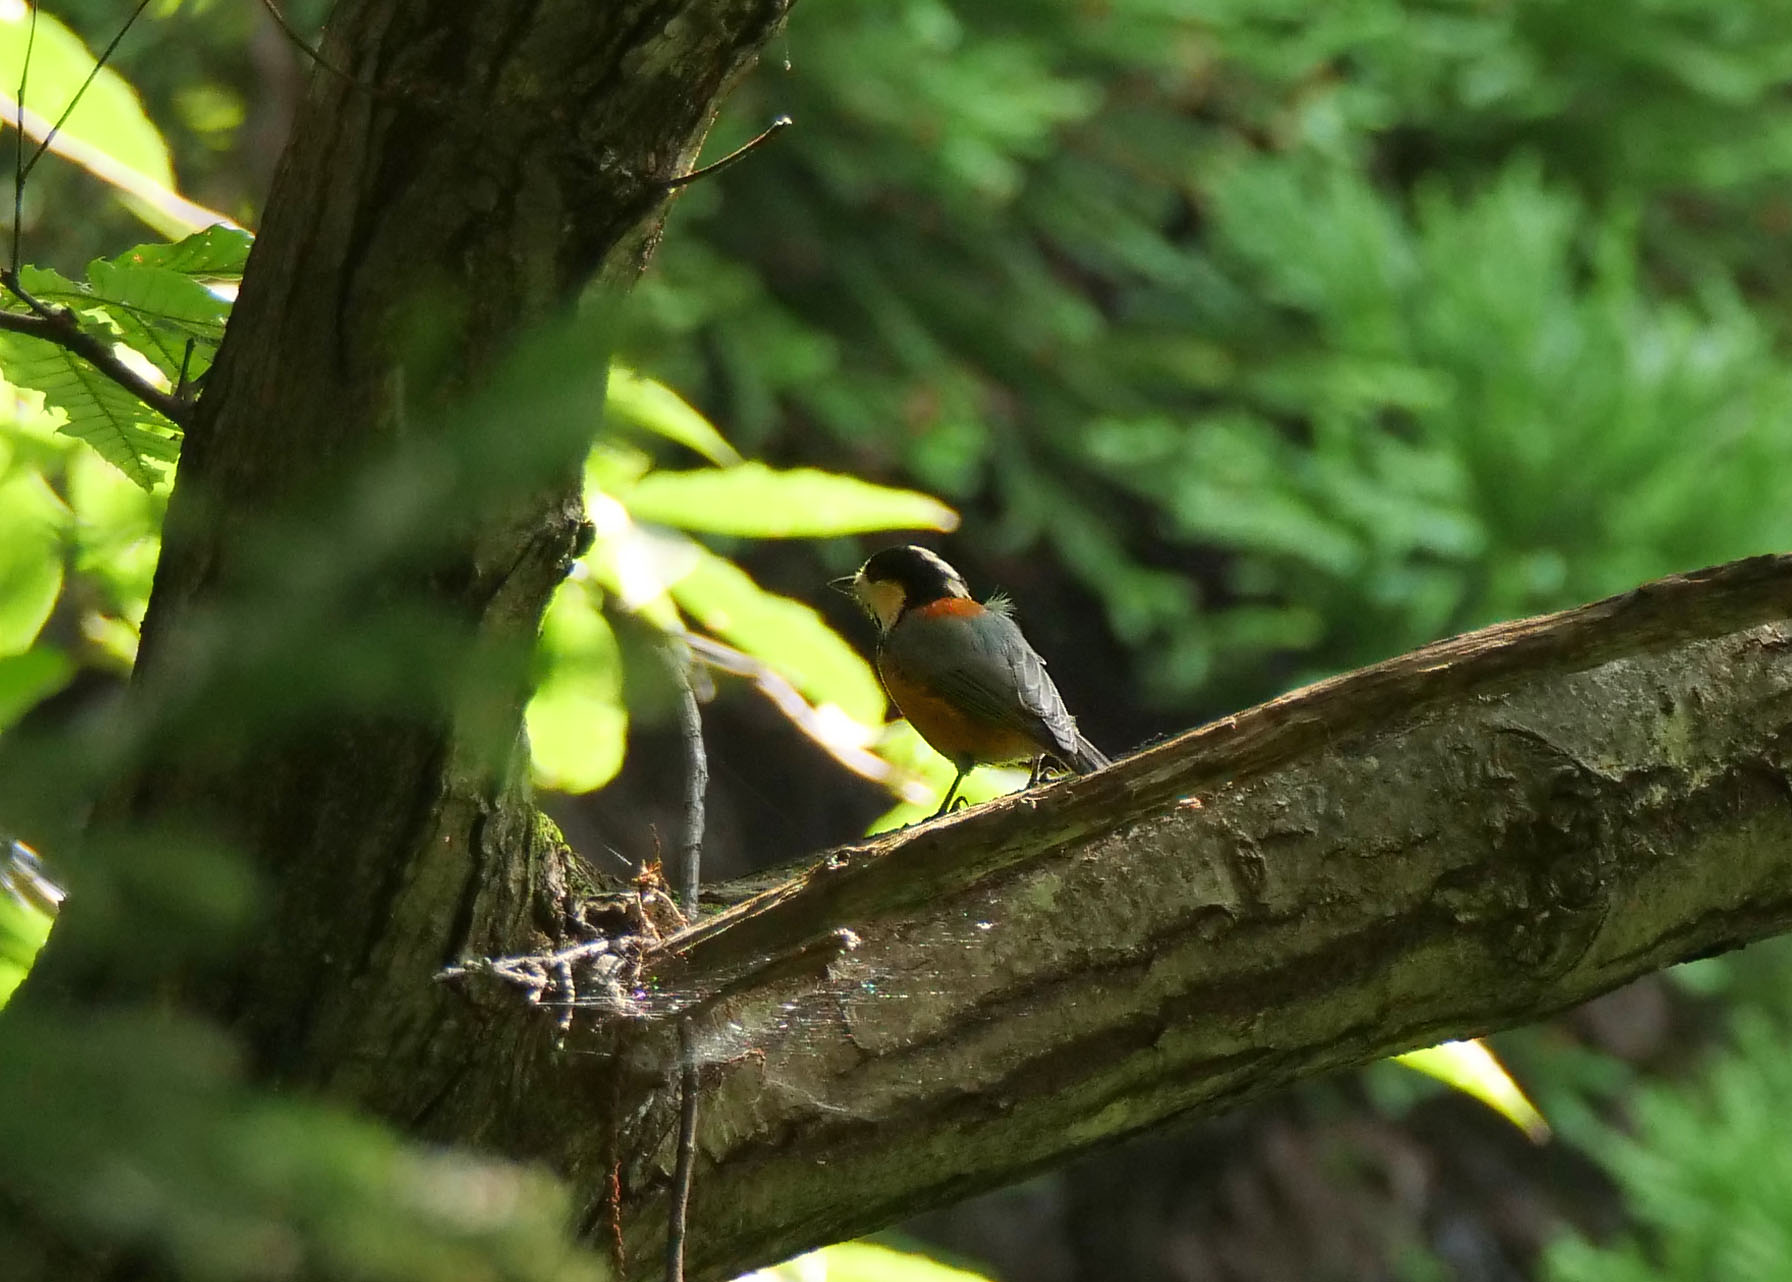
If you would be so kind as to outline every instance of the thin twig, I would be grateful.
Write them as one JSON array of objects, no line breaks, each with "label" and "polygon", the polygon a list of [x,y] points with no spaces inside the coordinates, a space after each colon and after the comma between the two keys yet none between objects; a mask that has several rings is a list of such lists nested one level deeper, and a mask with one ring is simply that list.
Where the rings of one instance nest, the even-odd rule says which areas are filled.
[{"label": "thin twig", "polygon": [[[17,180],[22,185],[80,101],[91,84],[108,62],[125,36],[151,1],[141,0],[138,5],[97,59],[79,88],[33,153]],[[22,87],[18,102],[23,105]]]},{"label": "thin twig", "polygon": [[374,96],[380,96],[376,87],[360,80],[351,73],[327,60],[318,50],[311,47],[291,25],[277,6],[276,0],[261,0],[262,5],[285,38],[301,53],[317,65],[355,87]]},{"label": "thin twig", "polygon": [[197,340],[190,336],[186,339],[178,377],[174,386],[174,396],[178,399],[183,399],[189,394],[189,371]]},{"label": "thin twig", "polygon": [[[695,923],[699,912],[701,853],[704,831],[708,767],[699,706],[692,680],[690,650],[675,638],[664,648],[667,661],[680,688],[680,726],[687,757],[684,840],[681,851],[679,893],[687,922]],[[695,1162],[695,1140],[699,1082],[690,1018],[679,1018],[680,1103],[678,1140],[674,1175],[669,1195],[665,1282],[683,1282],[686,1223]]]},{"label": "thin twig", "polygon": [[16,273],[19,267],[21,249],[22,199],[24,184],[24,100],[30,64],[34,47],[37,10],[36,5],[31,5],[26,49],[16,96],[15,183],[13,206],[13,220],[9,269]]},{"label": "thin twig", "polygon": [[759,660],[710,637],[691,632],[684,637],[695,658],[712,670],[748,679],[799,730],[850,771],[885,787],[902,800],[918,803],[930,802],[938,791],[851,740],[842,731],[838,722],[823,715],[788,680]]},{"label": "thin twig", "polygon": [[701,853],[705,826],[705,802],[708,779],[708,763],[704,744],[700,710],[690,671],[691,654],[682,641],[668,642],[665,652],[667,664],[680,688],[679,725],[685,746],[687,767],[684,815],[685,825],[676,885],[681,907],[689,923],[697,921],[700,892]]},{"label": "thin twig", "polygon": [[0,271],[0,286],[32,310],[30,315],[0,310],[0,329],[21,334],[57,345],[86,361],[100,373],[184,430],[190,416],[192,402],[164,391],[145,380],[120,359],[109,344],[81,328],[75,315],[70,309],[45,304],[24,290],[13,271]]},{"label": "thin twig", "polygon": [[794,122],[788,115],[781,115],[756,137],[722,158],[706,166],[683,175],[664,180],[662,185],[669,189],[675,189],[716,174],[732,165],[767,142]]},{"label": "thin twig", "polygon": [[669,1199],[665,1282],[684,1282],[684,1248],[688,1207],[694,1171],[698,1075],[692,1044],[690,1021],[682,1018],[679,1024],[681,1072],[680,1079],[681,1099],[676,1163]]},{"label": "thin twig", "polygon": [[[188,235],[219,224],[235,229],[241,226],[222,213],[190,200],[147,175],[122,163],[100,148],[74,135],[59,133],[48,143],[49,151],[85,169],[95,177],[146,204],[171,223],[178,223]],[[26,107],[17,113],[17,124],[25,138],[39,142],[49,136],[53,122]]]}]

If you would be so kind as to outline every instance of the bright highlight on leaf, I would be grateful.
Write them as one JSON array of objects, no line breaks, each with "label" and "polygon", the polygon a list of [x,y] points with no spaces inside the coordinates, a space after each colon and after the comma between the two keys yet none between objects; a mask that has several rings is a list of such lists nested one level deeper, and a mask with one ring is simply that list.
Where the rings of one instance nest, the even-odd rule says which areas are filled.
[{"label": "bright highlight on leaf", "polygon": [[989,1282],[985,1275],[943,1264],[926,1256],[865,1242],[848,1242],[806,1254],[779,1265],[745,1275],[736,1282]]},{"label": "bright highlight on leaf", "polygon": [[[33,35],[29,6],[17,0],[0,7],[0,76],[13,95],[29,48],[30,70],[23,107],[10,97],[0,118],[6,127],[21,127],[28,140],[83,168],[118,191],[125,206],[162,236],[176,237],[231,221],[219,212],[193,202],[175,190],[169,148],[143,111],[134,90],[110,68],[103,69],[83,92],[82,85],[95,59],[66,27],[39,11]],[[62,111],[78,92],[81,102],[57,128]]]},{"label": "bright highlight on leaf", "polygon": [[1542,1143],[1550,1139],[1551,1131],[1547,1122],[1483,1041],[1477,1039],[1447,1043],[1394,1057],[1398,1063],[1434,1078],[1481,1101],[1520,1128],[1533,1142]]},{"label": "bright highlight on leaf", "polygon": [[570,582],[554,595],[543,624],[540,650],[550,667],[527,707],[526,721],[536,779],[545,786],[572,793],[591,791],[609,782],[623,764],[628,718],[622,695],[621,659],[614,634],[599,610],[588,583]]},{"label": "bright highlight on leaf", "polygon": [[635,518],[691,530],[760,538],[829,537],[883,530],[953,530],[959,522],[955,511],[927,495],[876,485],[847,476],[809,469],[777,470],[756,462],[726,468],[649,473],[620,497]]},{"label": "bright highlight on leaf", "polygon": [[37,472],[23,468],[5,476],[5,453],[0,450],[0,656],[15,655],[29,648],[55,605],[63,580],[58,530],[62,520],[61,505]]},{"label": "bright highlight on leaf", "polygon": [[837,705],[854,721],[873,728],[881,724],[886,701],[881,686],[866,661],[809,606],[764,590],[732,562],[700,548],[693,570],[671,587],[678,606],[705,628],[755,657],[786,678],[813,703]]},{"label": "bright highlight on leaf", "polygon": [[[40,9],[35,18],[35,33],[29,7],[23,3],[0,8],[0,84],[5,86],[6,100],[0,123],[13,128],[14,101],[29,44],[30,58],[24,105],[27,110],[53,123],[74,99],[96,62],[95,56],[68,27]],[[145,112],[134,89],[110,67],[100,70],[59,132],[88,144],[122,164],[164,186],[172,188],[174,177],[169,148]]]},{"label": "bright highlight on leaf", "polygon": [[560,603],[579,595],[595,610],[598,594],[665,633],[684,633],[687,618],[710,635],[690,634],[692,649],[715,670],[749,680],[805,734],[853,772],[882,783],[917,808],[928,804],[915,774],[874,749],[884,737],[885,695],[871,665],[810,606],[761,588],[744,570],[679,531],[685,529],[765,537],[832,534],[889,528],[951,528],[957,515],[930,497],[813,470],[783,471],[743,462],[711,424],[663,385],[621,369],[612,371],[607,416],[686,445],[727,466],[687,471],[653,471],[650,454],[612,436],[597,442],[586,461],[584,502],[594,530],[593,546],[558,594],[541,642],[547,672],[527,713],[540,784],[581,792],[608,782],[620,765],[620,748],[593,742],[614,723],[621,692],[570,681],[563,670],[586,660],[566,640],[573,608]]},{"label": "bright highlight on leaf", "polygon": [[667,386],[618,366],[612,366],[606,392],[605,415],[607,421],[625,423],[686,446],[717,465],[730,466],[741,462],[741,457],[707,419]]}]

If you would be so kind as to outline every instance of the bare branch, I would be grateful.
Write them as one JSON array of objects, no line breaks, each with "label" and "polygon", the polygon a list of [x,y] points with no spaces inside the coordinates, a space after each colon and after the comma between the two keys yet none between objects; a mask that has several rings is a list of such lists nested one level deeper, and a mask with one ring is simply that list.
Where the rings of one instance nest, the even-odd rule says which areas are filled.
[{"label": "bare branch", "polygon": [[676,189],[717,174],[731,166],[772,139],[793,123],[792,117],[780,115],[762,132],[732,152],[712,163],[686,174],[665,180],[663,185],[670,189]]},{"label": "bare branch", "polygon": [[278,6],[277,0],[261,0],[262,6],[284,38],[305,58],[345,82],[373,96],[383,96],[376,87],[360,80],[351,73],[324,57],[319,50],[312,48],[289,22]]},{"label": "bare branch", "polygon": [[192,402],[154,386],[121,360],[108,342],[84,330],[72,310],[43,303],[22,288],[14,271],[0,271],[0,285],[32,309],[30,314],[0,311],[0,329],[52,343],[74,354],[148,406],[184,430],[190,417]]}]

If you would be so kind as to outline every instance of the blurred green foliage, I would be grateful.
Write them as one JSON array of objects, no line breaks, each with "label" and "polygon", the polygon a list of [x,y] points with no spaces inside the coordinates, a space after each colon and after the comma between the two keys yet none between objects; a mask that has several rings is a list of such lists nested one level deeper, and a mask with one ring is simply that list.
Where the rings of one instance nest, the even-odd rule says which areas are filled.
[{"label": "blurred green foliage", "polygon": [[[798,127],[739,165],[682,192],[639,303],[586,491],[599,538],[549,612],[529,722],[543,783],[597,788],[619,768],[629,725],[623,619],[670,633],[694,623],[796,691],[842,758],[875,748],[893,786],[936,798],[950,772],[902,726],[886,728],[870,669],[809,607],[758,586],[749,538],[817,537],[896,524],[944,529],[953,504],[995,556],[1027,554],[1073,574],[1131,667],[1132,720],[1173,724],[1487,620],[1572,604],[1649,577],[1791,542],[1792,393],[1784,331],[1792,306],[1792,5],[1711,0],[1106,1],[903,0],[879,7],[810,0],[731,104],[713,140],[718,155],[787,110]],[[8,1152],[43,1152],[52,1208],[84,1233],[161,1250],[199,1276],[269,1276],[244,1261],[291,1260],[362,1277],[564,1276],[586,1266],[543,1255],[558,1204],[514,1168],[430,1162],[351,1122],[255,1098],[206,1030],[117,1026],[79,1042],[58,1028],[0,1042],[0,1125]],[[0,730],[83,674],[126,671],[149,588],[174,431],[70,377],[62,358],[5,335],[0,366],[23,389],[0,426]],[[1786,1256],[1771,1102],[1791,1088],[1761,1022],[1745,1014],[1703,1097],[1652,1087],[1636,1095],[1637,1138],[1603,1147],[1647,1234],[1611,1253],[1568,1243],[1549,1262],[1561,1279],[1733,1276]],[[157,178],[249,222],[304,69],[252,4],[165,0],[125,44],[88,133]],[[186,274],[133,244],[144,212],[52,157],[25,193],[25,256],[63,273],[31,280],[140,352],[163,377],[201,370],[216,342],[229,263]],[[1634,1075],[1607,1058],[1553,1050],[1526,1056],[1551,1120],[1585,1136],[1594,1101],[1628,1097]],[[45,23],[30,97],[47,114],[67,88],[73,37]],[[26,962],[43,921],[0,896],[0,992]],[[57,15],[95,48],[122,16],[109,0],[62,0]],[[240,916],[241,886],[206,907],[168,905],[167,939]],[[56,1118],[105,1105],[115,1149],[85,1130],[51,1153]],[[228,876],[145,858],[143,881],[228,885]],[[19,14],[0,15],[0,83],[20,48]],[[60,412],[124,473],[57,432]],[[324,3],[287,8],[314,35]],[[1019,781],[980,771],[981,790]]]},{"label": "blurred green foliage", "polygon": [[1591,1143],[1622,1188],[1638,1228],[1612,1244],[1598,1245],[1576,1235],[1565,1236],[1549,1250],[1542,1274],[1552,1282],[1701,1282],[1782,1276],[1792,1255],[1792,1141],[1781,1121],[1792,1087],[1792,1058],[1785,1055],[1786,1022],[1754,1007],[1738,1014],[1730,1041],[1692,1084],[1646,1085],[1627,1101],[1629,1129],[1604,1128]]},{"label": "blurred green foliage", "polygon": [[1570,604],[1666,572],[1785,544],[1789,522],[1777,486],[1792,446],[1792,386],[1776,348],[1792,287],[1785,178],[1792,169],[1792,7],[1628,0],[1596,5],[1194,0],[1030,5],[912,0],[887,7],[797,6],[786,39],[732,105],[717,151],[784,110],[798,125],[775,145],[683,196],[645,289],[634,360],[692,395],[743,448],[776,456],[799,443],[866,474],[913,478],[958,504],[990,547],[1051,554],[1083,582],[1155,699],[1217,708],[1493,619]]}]

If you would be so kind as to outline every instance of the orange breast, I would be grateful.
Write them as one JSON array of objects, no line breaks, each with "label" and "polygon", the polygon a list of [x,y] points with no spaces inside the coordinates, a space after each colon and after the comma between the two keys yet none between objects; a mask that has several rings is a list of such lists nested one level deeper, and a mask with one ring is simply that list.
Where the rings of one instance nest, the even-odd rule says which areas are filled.
[{"label": "orange breast", "polygon": [[908,721],[929,745],[956,764],[972,763],[995,764],[1022,761],[1039,755],[1042,749],[1027,736],[1010,727],[998,726],[967,715],[947,700],[880,658],[878,669],[890,698]]}]

